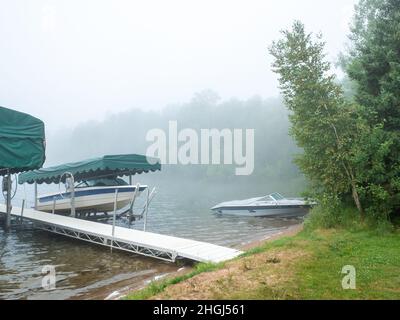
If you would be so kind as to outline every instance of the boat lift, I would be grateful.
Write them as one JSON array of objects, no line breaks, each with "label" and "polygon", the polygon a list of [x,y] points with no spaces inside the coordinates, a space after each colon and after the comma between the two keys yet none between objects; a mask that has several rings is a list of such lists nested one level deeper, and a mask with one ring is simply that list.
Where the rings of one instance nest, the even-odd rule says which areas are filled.
[{"label": "boat lift", "polygon": [[[71,211],[71,216],[78,218],[93,213],[103,212],[107,213],[113,211],[119,217],[126,216],[132,221],[138,219],[143,218],[148,211],[148,207],[155,194],[155,189],[151,190],[147,190],[147,197],[146,204],[138,215],[132,211],[139,191],[137,184],[135,191],[131,200],[124,198],[124,203],[127,199],[130,207],[116,213],[114,201],[114,210],[112,210],[112,201],[110,198],[109,207],[104,211],[99,210],[96,212],[96,206],[78,209],[76,205],[76,196],[75,182],[102,179],[115,179],[122,176],[129,176],[129,185],[133,186],[132,179],[133,175],[161,170],[161,165],[158,159],[136,154],[126,155],[107,155],[97,158],[45,168],[21,174],[19,177],[19,184],[27,183],[34,184],[34,196],[35,202],[34,209],[40,210],[38,203],[38,184],[58,184],[59,193],[53,196],[52,212],[55,213],[56,209],[57,199],[62,198],[64,204],[66,197],[70,198],[70,203],[66,209]],[[46,209],[41,209],[50,213],[51,207],[51,199]],[[61,183],[66,184],[66,192],[61,192]],[[115,196],[118,201],[118,192]]]},{"label": "boat lift", "polygon": [[[156,190],[155,186],[151,191],[148,187],[146,190],[146,200],[144,205],[140,212],[141,213],[134,213],[134,205],[139,193],[140,186],[139,182],[136,186],[135,191],[133,195],[128,207],[121,208],[120,210],[117,210],[118,194],[118,189],[116,189],[114,198],[113,223],[114,228],[115,226],[116,219],[119,219],[123,217],[127,217],[130,225],[134,221],[144,219],[144,231],[146,231],[148,210],[150,204],[156,194]],[[76,210],[75,203],[75,180],[73,174],[69,172],[66,172],[60,176],[59,188],[60,192],[59,192],[62,197],[62,193],[60,189],[60,185],[63,177],[65,176],[65,183],[70,194],[70,217],[81,218],[86,216],[85,212],[81,213]],[[37,190],[37,184],[35,181],[35,204],[34,209],[37,210],[37,201],[38,197]],[[56,214],[55,210],[56,206],[56,197],[53,198],[52,214]],[[132,182],[132,177],[130,176],[128,181]],[[23,204],[22,208],[25,206]]]}]

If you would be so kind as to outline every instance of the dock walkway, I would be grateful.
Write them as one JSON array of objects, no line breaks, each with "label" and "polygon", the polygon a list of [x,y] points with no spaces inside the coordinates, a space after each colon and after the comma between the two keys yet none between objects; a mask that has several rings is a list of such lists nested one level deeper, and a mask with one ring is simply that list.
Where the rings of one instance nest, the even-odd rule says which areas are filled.
[{"label": "dock walkway", "polygon": [[[22,217],[34,223],[36,227],[47,231],[77,239],[113,248],[160,259],[173,262],[179,258],[184,258],[200,262],[211,262],[216,263],[232,259],[240,255],[242,252],[238,250],[198,241],[180,238],[115,226],[114,231],[112,225],[69,217],[37,211],[32,209],[25,208]],[[12,212],[12,216],[21,218],[22,208],[13,207]],[[6,210],[4,205],[0,205],[0,212],[5,214]]]}]

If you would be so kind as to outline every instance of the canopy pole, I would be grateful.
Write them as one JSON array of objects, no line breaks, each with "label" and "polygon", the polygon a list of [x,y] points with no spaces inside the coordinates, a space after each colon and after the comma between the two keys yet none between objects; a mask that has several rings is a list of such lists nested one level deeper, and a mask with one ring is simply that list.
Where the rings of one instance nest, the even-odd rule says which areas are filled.
[{"label": "canopy pole", "polygon": [[112,232],[111,247],[110,246],[111,252],[112,252],[114,240],[115,235],[115,231],[116,215],[117,210],[118,192],[118,188],[116,188],[115,191],[114,205],[113,218]]},{"label": "canopy pole", "polygon": [[34,185],[34,206],[35,210],[37,210],[38,204],[38,193],[37,182],[35,182]]},{"label": "canopy pole", "polygon": [[22,203],[21,211],[20,216],[21,214],[20,218],[20,222],[22,225],[23,221],[24,209],[25,207],[26,199],[24,199],[23,198]]},{"label": "canopy pole", "polygon": [[52,214],[55,214],[56,202],[56,198],[54,195],[53,200]]},{"label": "canopy pole", "polygon": [[146,232],[147,223],[147,219],[149,203],[150,201],[149,202],[150,192],[148,187],[147,189],[147,193],[146,202],[144,218],[144,227],[143,231]]},{"label": "canopy pole", "polygon": [[77,214],[75,208],[75,187],[74,185],[75,183],[73,174],[70,174],[71,184],[71,216],[75,216],[73,217],[77,218]]},{"label": "canopy pole", "polygon": [[11,202],[11,175],[9,170],[7,170],[7,176],[6,176],[2,179],[6,179],[5,184],[6,189],[7,193],[6,202],[6,211],[5,229],[8,230],[10,229],[11,223],[11,209],[12,211]]}]

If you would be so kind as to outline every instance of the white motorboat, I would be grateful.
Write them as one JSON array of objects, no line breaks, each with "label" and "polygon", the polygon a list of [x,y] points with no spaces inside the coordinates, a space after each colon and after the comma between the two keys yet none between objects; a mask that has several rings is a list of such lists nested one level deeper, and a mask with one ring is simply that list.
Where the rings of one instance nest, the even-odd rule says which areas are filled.
[{"label": "white motorboat", "polygon": [[[75,186],[74,195],[75,193],[75,209],[79,212],[109,212],[114,210],[115,194],[118,189],[117,200],[117,209],[120,209],[126,206],[131,202],[137,186],[130,185],[122,179],[117,178],[115,179],[101,179],[89,180],[81,182]],[[53,208],[55,213],[70,213],[71,207],[71,193],[70,189],[63,192],[56,192],[39,196],[37,203],[37,210],[47,212],[53,212]],[[138,195],[149,187],[145,185],[140,185],[139,188]]]},{"label": "white motorboat", "polygon": [[272,194],[262,197],[226,202],[214,206],[211,210],[218,214],[255,217],[272,216],[298,216],[307,214],[309,210],[314,204],[302,199],[288,199],[277,193],[272,193]]}]

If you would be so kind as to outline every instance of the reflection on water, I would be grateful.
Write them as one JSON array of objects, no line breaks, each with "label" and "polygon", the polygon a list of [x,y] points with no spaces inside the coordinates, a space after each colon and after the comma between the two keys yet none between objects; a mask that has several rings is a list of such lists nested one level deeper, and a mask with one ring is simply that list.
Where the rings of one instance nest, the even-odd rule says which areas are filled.
[{"label": "reflection on water", "polygon": [[[17,299],[21,298],[34,299],[103,298],[111,291],[127,284],[141,286],[144,281],[157,275],[176,271],[179,267],[175,264],[160,261],[114,250],[111,254],[109,248],[102,247],[37,230],[28,224],[15,227],[7,234],[0,228],[0,299]],[[262,195],[276,190],[267,190],[260,192],[260,186],[249,186],[245,188],[234,186],[206,186],[199,184],[172,184],[159,184],[158,192],[149,210],[147,231],[204,241],[227,246],[240,246],[250,241],[279,231],[300,222],[300,219],[276,219],[218,216],[211,213],[209,208],[222,201]],[[42,290],[42,268],[47,265],[56,266],[57,278],[57,289],[52,291]],[[130,227],[143,229],[143,221],[133,223]],[[127,221],[121,219],[117,223],[128,228]],[[18,196],[16,200],[18,206]]]}]

